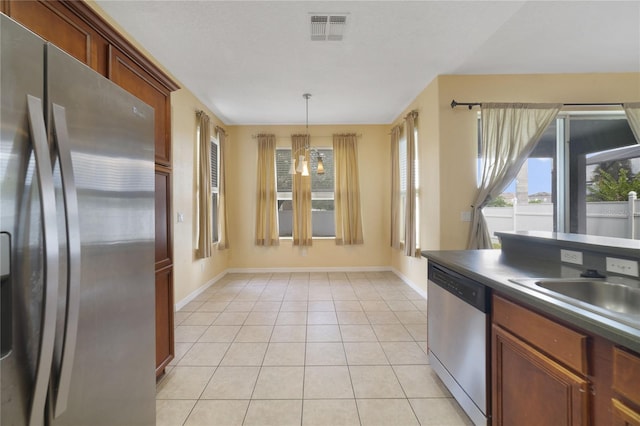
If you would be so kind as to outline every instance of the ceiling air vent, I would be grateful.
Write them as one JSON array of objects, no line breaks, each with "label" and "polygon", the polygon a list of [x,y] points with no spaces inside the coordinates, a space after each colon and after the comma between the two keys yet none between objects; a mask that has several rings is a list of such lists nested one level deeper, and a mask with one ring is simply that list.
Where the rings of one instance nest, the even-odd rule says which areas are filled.
[{"label": "ceiling air vent", "polygon": [[310,16],[311,32],[311,40],[316,41],[326,41],[324,40],[338,41],[342,40],[345,31],[347,14],[313,14]]},{"label": "ceiling air vent", "polygon": [[325,14],[324,16],[320,15],[311,15],[311,40],[316,41],[321,41],[326,40],[326,33],[328,18]]}]

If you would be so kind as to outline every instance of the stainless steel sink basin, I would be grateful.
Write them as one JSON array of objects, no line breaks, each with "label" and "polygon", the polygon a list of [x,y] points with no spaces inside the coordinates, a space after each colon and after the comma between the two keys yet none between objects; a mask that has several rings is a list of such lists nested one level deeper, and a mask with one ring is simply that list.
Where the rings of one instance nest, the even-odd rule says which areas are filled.
[{"label": "stainless steel sink basin", "polygon": [[520,284],[555,298],[631,326],[635,328],[640,328],[640,281],[628,279],[620,279],[616,278],[607,279],[577,278],[535,278],[513,279],[509,281]]},{"label": "stainless steel sink basin", "polygon": [[598,280],[586,279],[578,279],[562,280],[547,279],[536,281],[536,285],[578,300],[613,311],[625,314],[635,314],[640,315],[640,289],[621,284]]}]

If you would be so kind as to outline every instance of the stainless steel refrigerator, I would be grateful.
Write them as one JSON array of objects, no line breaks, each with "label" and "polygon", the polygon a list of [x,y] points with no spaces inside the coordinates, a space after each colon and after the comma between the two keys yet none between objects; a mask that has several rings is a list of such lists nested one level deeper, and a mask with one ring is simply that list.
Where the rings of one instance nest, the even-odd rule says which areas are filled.
[{"label": "stainless steel refrigerator", "polygon": [[150,425],[155,423],[154,212],[154,146],[153,109],[97,73],[3,15],[0,15],[1,44],[0,71],[1,136],[0,157],[1,342],[0,381],[0,424],[5,425]]}]

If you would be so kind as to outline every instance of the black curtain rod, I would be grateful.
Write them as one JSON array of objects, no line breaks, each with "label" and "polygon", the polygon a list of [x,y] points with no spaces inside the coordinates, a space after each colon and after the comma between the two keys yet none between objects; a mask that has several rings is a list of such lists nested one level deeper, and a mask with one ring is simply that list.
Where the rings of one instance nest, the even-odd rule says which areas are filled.
[{"label": "black curtain rod", "polygon": [[[565,103],[562,105],[566,107],[575,106],[622,106],[621,101],[616,103]],[[452,100],[451,104],[451,108],[455,108],[458,106],[467,106],[469,110],[476,106],[481,106],[483,103],[465,103],[459,102]]]},{"label": "black curtain rod", "polygon": [[475,106],[481,106],[481,103],[460,103],[454,100],[452,100],[451,105],[450,103],[452,109],[458,106],[468,106],[469,111],[470,110]]}]

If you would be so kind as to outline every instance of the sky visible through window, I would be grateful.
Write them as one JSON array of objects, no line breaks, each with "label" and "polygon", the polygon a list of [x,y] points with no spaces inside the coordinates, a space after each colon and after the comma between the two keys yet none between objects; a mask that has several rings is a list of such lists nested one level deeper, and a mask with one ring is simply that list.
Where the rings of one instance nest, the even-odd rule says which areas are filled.
[{"label": "sky visible through window", "polygon": [[[528,175],[529,179],[528,184],[528,191],[529,195],[544,192],[551,193],[552,185],[552,171],[553,161],[549,158],[531,158],[527,160],[528,162]],[[478,185],[480,184],[482,175],[482,161],[479,157],[477,164],[477,179]],[[516,189],[516,182],[514,179],[503,192],[510,193],[515,193]]]}]

